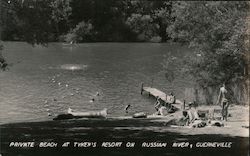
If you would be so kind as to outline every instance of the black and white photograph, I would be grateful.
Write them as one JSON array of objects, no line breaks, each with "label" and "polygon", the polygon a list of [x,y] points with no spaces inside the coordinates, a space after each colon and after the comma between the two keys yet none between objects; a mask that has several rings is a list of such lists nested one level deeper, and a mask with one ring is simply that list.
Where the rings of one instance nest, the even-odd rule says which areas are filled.
[{"label": "black and white photograph", "polygon": [[249,145],[250,49],[250,1],[182,1],[160,0],[0,0],[0,156],[155,156],[249,156]]}]

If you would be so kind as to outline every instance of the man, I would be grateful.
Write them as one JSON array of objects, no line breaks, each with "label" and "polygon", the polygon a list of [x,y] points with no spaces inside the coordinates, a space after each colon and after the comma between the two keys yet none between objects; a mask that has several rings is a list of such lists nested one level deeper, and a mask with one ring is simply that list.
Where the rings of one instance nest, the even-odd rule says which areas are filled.
[{"label": "man", "polygon": [[224,83],[220,89],[217,101],[216,105],[217,104],[218,106],[219,102],[222,108],[222,113],[221,111],[222,115],[222,120],[223,120],[227,121],[228,111],[229,104],[228,100],[226,96],[227,96],[227,91],[225,85]]},{"label": "man", "polygon": [[172,92],[168,95],[166,95],[166,102],[170,104],[171,104],[175,103],[176,99]]},{"label": "man", "polygon": [[199,120],[200,119],[197,111],[194,107],[194,103],[190,102],[189,104],[189,108],[187,112],[189,117],[189,123],[193,123],[195,120]]},{"label": "man", "polygon": [[198,127],[203,127],[202,125],[202,121],[200,119],[197,111],[194,107],[193,103],[191,102],[189,102],[189,108],[186,110],[184,110],[182,115],[184,115],[178,120],[177,125],[182,126]]}]

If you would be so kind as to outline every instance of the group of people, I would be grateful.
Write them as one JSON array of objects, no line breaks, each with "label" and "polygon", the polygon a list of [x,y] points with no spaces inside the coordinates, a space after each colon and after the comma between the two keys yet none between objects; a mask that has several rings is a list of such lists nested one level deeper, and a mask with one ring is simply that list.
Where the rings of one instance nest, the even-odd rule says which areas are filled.
[{"label": "group of people", "polygon": [[188,105],[188,109],[183,111],[182,113],[183,116],[178,120],[177,125],[182,126],[201,127],[203,127],[207,124],[205,122],[201,120],[197,111],[195,107],[195,103],[194,102],[190,102]]},{"label": "group of people", "polygon": [[[178,119],[176,124],[180,126],[203,127],[207,125],[207,124],[211,124],[211,122],[206,122],[200,117],[196,108],[197,106],[195,102],[189,102],[188,104],[188,108],[183,110],[182,115],[183,116],[179,119]],[[164,116],[170,113],[174,113],[176,110],[176,108],[172,105],[176,103],[176,99],[172,92],[168,95],[166,95],[165,99],[161,97],[156,97],[156,101],[154,106],[156,110],[156,111],[155,115],[159,115]],[[225,84],[223,84],[221,88],[218,96],[217,105],[220,104],[222,109],[221,113],[222,117],[222,121],[223,120],[227,121],[229,104],[227,95],[227,91],[225,87]],[[132,106],[129,104],[124,109],[126,113],[128,113],[128,109]],[[213,123],[215,123],[218,125],[216,126],[221,126],[223,124],[221,122],[217,121]]]},{"label": "group of people", "polygon": [[163,115],[163,116],[169,113],[171,113],[175,112],[175,108],[171,105],[175,103],[176,99],[172,92],[168,95],[166,95],[166,101],[162,102],[164,101],[160,98],[158,97],[155,98],[157,99],[154,108],[155,106],[155,108],[157,112],[154,114],[159,115]]},{"label": "group of people", "polygon": [[[190,102],[189,105],[188,109],[183,111],[182,117],[178,120],[177,125],[182,126],[202,127],[204,127],[207,123],[210,124],[212,123],[210,122],[206,122],[200,119],[199,115],[195,107],[195,103]],[[227,92],[226,88],[224,83],[220,89],[218,97],[216,104],[221,106],[222,110],[221,111],[222,120],[227,121],[228,113],[229,103],[227,95],[228,91]],[[223,124],[220,122],[214,122],[218,125],[216,126],[220,126]]]}]

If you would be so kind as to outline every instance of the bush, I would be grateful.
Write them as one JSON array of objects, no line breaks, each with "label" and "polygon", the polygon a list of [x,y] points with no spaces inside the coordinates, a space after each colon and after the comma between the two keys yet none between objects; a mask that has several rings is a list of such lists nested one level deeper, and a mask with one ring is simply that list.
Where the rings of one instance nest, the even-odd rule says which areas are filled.
[{"label": "bush", "polygon": [[84,42],[89,41],[87,42],[93,41],[93,35],[95,34],[93,25],[88,21],[89,22],[85,22],[83,21],[81,22],[72,30],[65,36],[65,41],[68,42],[72,42],[70,41],[77,42]]}]

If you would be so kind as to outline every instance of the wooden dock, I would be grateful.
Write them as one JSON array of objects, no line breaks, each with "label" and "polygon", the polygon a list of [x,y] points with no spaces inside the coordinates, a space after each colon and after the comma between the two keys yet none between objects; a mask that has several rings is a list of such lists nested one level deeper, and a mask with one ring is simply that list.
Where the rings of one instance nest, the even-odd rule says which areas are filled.
[{"label": "wooden dock", "polygon": [[[141,94],[143,94],[143,92],[149,93],[148,94],[149,96],[153,96],[154,98],[158,98],[157,97],[164,102],[167,103],[167,94],[155,88],[149,87],[144,87],[142,83],[141,90]],[[176,98],[175,103],[171,104],[173,106],[180,110],[181,109],[182,109],[183,104],[184,103],[179,100],[177,99]]]}]

